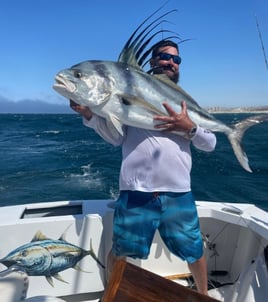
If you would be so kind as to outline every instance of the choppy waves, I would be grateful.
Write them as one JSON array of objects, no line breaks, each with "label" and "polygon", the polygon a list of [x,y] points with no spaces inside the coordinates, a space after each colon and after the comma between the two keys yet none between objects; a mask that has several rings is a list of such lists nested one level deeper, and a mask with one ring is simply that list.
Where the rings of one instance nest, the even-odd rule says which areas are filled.
[{"label": "choppy waves", "polygon": [[[118,180],[121,158],[121,150],[106,143],[91,130],[83,126],[79,116],[70,114],[62,115],[20,115],[2,114],[0,121],[0,168],[0,205],[6,205],[59,200],[116,198],[118,194]],[[218,143],[215,152],[206,153],[193,149],[192,188],[197,200],[211,200],[229,202],[250,202],[268,210],[268,123],[264,123],[247,130],[243,142],[249,161],[254,173],[248,173],[241,168],[236,159],[229,143],[224,135],[217,134]],[[239,121],[246,116],[240,114],[216,115],[228,124]]]}]

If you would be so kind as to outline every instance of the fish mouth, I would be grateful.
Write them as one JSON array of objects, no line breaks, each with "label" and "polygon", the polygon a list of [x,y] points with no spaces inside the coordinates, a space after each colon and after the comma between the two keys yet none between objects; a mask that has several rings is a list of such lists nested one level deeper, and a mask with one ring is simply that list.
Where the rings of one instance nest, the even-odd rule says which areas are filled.
[{"label": "fish mouth", "polygon": [[53,86],[54,89],[59,92],[64,91],[68,91],[70,93],[75,93],[73,92],[77,89],[76,88],[75,84],[66,79],[60,75],[58,75],[55,77],[55,81],[56,81]]},{"label": "fish mouth", "polygon": [[17,261],[12,260],[14,261],[10,260],[1,260],[1,263],[7,267],[11,267],[13,265],[18,265]]}]

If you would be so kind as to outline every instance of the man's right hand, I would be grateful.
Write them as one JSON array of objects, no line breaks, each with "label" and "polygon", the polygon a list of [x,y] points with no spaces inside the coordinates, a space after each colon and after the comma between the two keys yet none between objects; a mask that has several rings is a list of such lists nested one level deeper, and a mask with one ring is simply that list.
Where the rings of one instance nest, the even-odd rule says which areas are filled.
[{"label": "man's right hand", "polygon": [[76,103],[72,100],[70,100],[70,108],[81,115],[88,120],[90,120],[93,114],[91,110],[86,106],[80,105]]}]

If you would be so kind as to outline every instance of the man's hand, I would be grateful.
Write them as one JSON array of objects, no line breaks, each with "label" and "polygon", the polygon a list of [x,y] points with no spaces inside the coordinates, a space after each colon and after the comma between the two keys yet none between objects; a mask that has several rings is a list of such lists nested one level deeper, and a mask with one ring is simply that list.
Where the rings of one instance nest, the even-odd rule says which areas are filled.
[{"label": "man's hand", "polygon": [[72,100],[70,100],[70,108],[72,109],[83,116],[85,118],[88,120],[90,120],[93,114],[91,110],[86,106],[80,105],[76,103]]},{"label": "man's hand", "polygon": [[155,120],[164,122],[155,126],[156,129],[161,129],[169,131],[182,131],[186,133],[190,133],[189,132],[192,128],[196,127],[195,123],[192,121],[188,115],[186,102],[184,100],[181,104],[181,112],[177,113],[172,108],[168,103],[164,102],[163,105],[169,115],[170,116],[155,116],[154,119]]}]

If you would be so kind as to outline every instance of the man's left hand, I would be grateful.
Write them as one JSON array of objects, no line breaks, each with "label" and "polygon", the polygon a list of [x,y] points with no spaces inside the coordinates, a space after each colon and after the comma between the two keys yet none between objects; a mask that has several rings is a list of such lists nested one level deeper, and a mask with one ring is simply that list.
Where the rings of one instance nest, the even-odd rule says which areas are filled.
[{"label": "man's left hand", "polygon": [[186,133],[188,133],[192,128],[196,126],[194,122],[192,121],[188,115],[186,102],[182,100],[181,107],[181,112],[177,113],[167,102],[164,102],[163,105],[169,115],[170,116],[155,116],[154,119],[155,120],[164,122],[155,126],[156,129],[161,129],[169,131],[182,131]]}]

